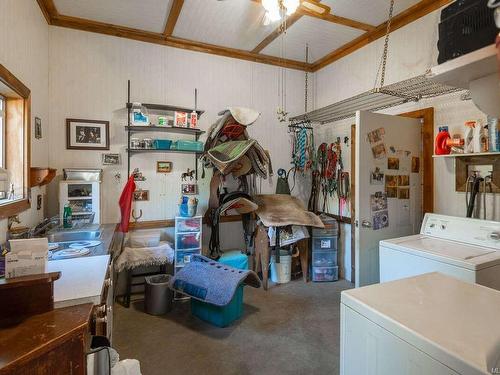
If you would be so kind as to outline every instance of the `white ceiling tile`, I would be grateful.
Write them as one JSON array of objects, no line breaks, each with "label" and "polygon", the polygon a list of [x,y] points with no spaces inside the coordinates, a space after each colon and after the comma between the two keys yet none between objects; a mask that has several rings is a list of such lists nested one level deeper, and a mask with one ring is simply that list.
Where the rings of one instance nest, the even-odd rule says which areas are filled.
[{"label": "white ceiling tile", "polygon": [[173,33],[175,37],[244,50],[251,50],[261,42],[266,36],[272,32],[277,25],[264,26],[262,22],[264,15],[263,7],[258,3],[248,0],[228,0],[224,1],[210,0],[186,0]]},{"label": "white ceiling tile", "polygon": [[[305,61],[305,52],[306,42],[309,46],[309,62],[313,62],[361,35],[363,31],[324,21],[319,20],[311,17],[302,17],[288,29],[285,39],[285,57],[292,60]],[[280,56],[281,48],[281,37],[276,39],[261,52],[264,54],[275,56]]]},{"label": "white ceiling tile", "polygon": [[172,0],[53,0],[56,8],[60,14],[123,26],[154,32],[163,33],[168,13],[172,4]]},{"label": "white ceiling tile", "polygon": [[[323,0],[322,2],[331,7],[331,13],[340,16],[377,26],[386,21],[388,18],[390,4],[390,0]],[[419,2],[419,0],[395,0],[394,11],[394,16],[398,14]]]}]

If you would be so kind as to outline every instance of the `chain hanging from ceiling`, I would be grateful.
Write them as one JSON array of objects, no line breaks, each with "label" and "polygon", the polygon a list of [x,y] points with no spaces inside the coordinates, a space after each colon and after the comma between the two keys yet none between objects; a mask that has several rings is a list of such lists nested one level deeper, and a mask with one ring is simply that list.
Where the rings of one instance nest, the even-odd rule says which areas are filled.
[{"label": "chain hanging from ceiling", "polygon": [[286,70],[286,45],[287,25],[288,17],[286,13],[286,9],[280,4],[281,21],[280,22],[280,59],[282,64],[279,70],[278,75],[278,89],[279,105],[277,111],[277,117],[279,122],[286,122],[288,116],[286,98],[286,85],[287,81]]},{"label": "chain hanging from ceiling", "polygon": [[[378,69],[375,80],[374,89],[381,88],[384,86],[385,82],[386,69],[388,57],[389,42],[394,10],[394,0],[391,0],[390,4],[389,13],[389,17],[387,23],[386,33],[385,37],[383,54]],[[377,87],[379,80],[380,76],[380,85]]]}]

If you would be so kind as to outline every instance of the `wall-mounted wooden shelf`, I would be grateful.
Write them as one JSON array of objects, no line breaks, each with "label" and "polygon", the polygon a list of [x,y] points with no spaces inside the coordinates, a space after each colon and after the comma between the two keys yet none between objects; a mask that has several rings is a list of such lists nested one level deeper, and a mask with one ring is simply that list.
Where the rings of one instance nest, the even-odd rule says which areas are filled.
[{"label": "wall-mounted wooden shelf", "polygon": [[462,157],[481,156],[500,156],[500,152],[486,152],[484,153],[475,153],[457,154],[437,155],[433,155],[433,158],[451,158]]},{"label": "wall-mounted wooden shelf", "polygon": [[38,186],[42,186],[50,183],[55,176],[58,169],[47,168],[31,167],[30,170],[30,187]]}]

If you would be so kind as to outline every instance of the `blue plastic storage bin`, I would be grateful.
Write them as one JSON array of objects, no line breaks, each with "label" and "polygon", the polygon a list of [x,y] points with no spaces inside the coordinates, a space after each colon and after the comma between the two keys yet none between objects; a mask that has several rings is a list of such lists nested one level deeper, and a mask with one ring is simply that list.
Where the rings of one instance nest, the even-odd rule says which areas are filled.
[{"label": "blue plastic storage bin", "polygon": [[[240,285],[237,289],[233,298],[228,305],[221,307],[196,300],[191,297],[191,313],[198,318],[218,327],[226,327],[243,316],[243,290],[244,286]],[[231,251],[223,254],[223,256],[219,259],[219,263],[224,264],[239,269],[248,269],[248,257],[239,251]]]},{"label": "blue plastic storage bin", "polygon": [[226,327],[243,315],[243,285],[240,285],[237,289],[233,298],[229,304],[223,307],[210,304],[196,300],[191,297],[191,313],[198,318],[218,327]]},{"label": "blue plastic storage bin", "polygon": [[171,147],[172,142],[171,140],[161,139],[155,139],[154,142],[154,147],[155,149],[164,150],[169,150]]}]

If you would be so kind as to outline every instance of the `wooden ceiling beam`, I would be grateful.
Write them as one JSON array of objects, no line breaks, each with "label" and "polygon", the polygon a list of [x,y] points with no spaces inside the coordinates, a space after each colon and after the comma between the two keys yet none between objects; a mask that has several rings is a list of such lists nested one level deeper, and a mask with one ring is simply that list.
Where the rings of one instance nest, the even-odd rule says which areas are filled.
[{"label": "wooden ceiling beam", "polygon": [[[280,24],[276,29],[254,48],[251,52],[256,54],[261,52],[264,49],[282,34],[284,30]],[[303,15],[295,11],[295,13],[287,17],[286,22],[286,27],[287,29],[300,19]]]},{"label": "wooden ceiling beam", "polygon": [[58,15],[59,14],[57,10],[53,1],[54,0],[37,0],[37,2],[46,20],[49,25],[52,24],[52,18]]},{"label": "wooden ceiling beam", "polygon": [[176,24],[184,4],[184,0],[173,0],[173,1],[167,20],[165,28],[163,35],[166,37],[168,37],[172,35]]},{"label": "wooden ceiling beam", "polygon": [[255,62],[305,71],[310,71],[312,65],[299,61],[283,59],[277,57],[258,54],[243,50],[218,46],[169,36],[165,37],[163,33],[156,33],[110,24],[75,17],[58,15],[52,18],[52,25],[108,35],[136,40],[151,43],[200,52]]},{"label": "wooden ceiling beam", "polygon": [[326,13],[321,15],[317,13],[312,12],[308,10],[304,7],[302,7],[297,10],[297,13],[318,19],[345,26],[365,31],[369,32],[374,31],[376,27],[368,24],[351,19],[335,15],[330,13]]},{"label": "wooden ceiling beam", "polygon": [[[385,22],[375,28],[375,30],[368,32],[330,53],[312,64],[312,71],[315,72],[340,59],[352,53],[374,41],[386,35],[387,22]],[[391,26],[391,32],[395,31],[444,6],[455,0],[423,0],[394,17]]]}]

